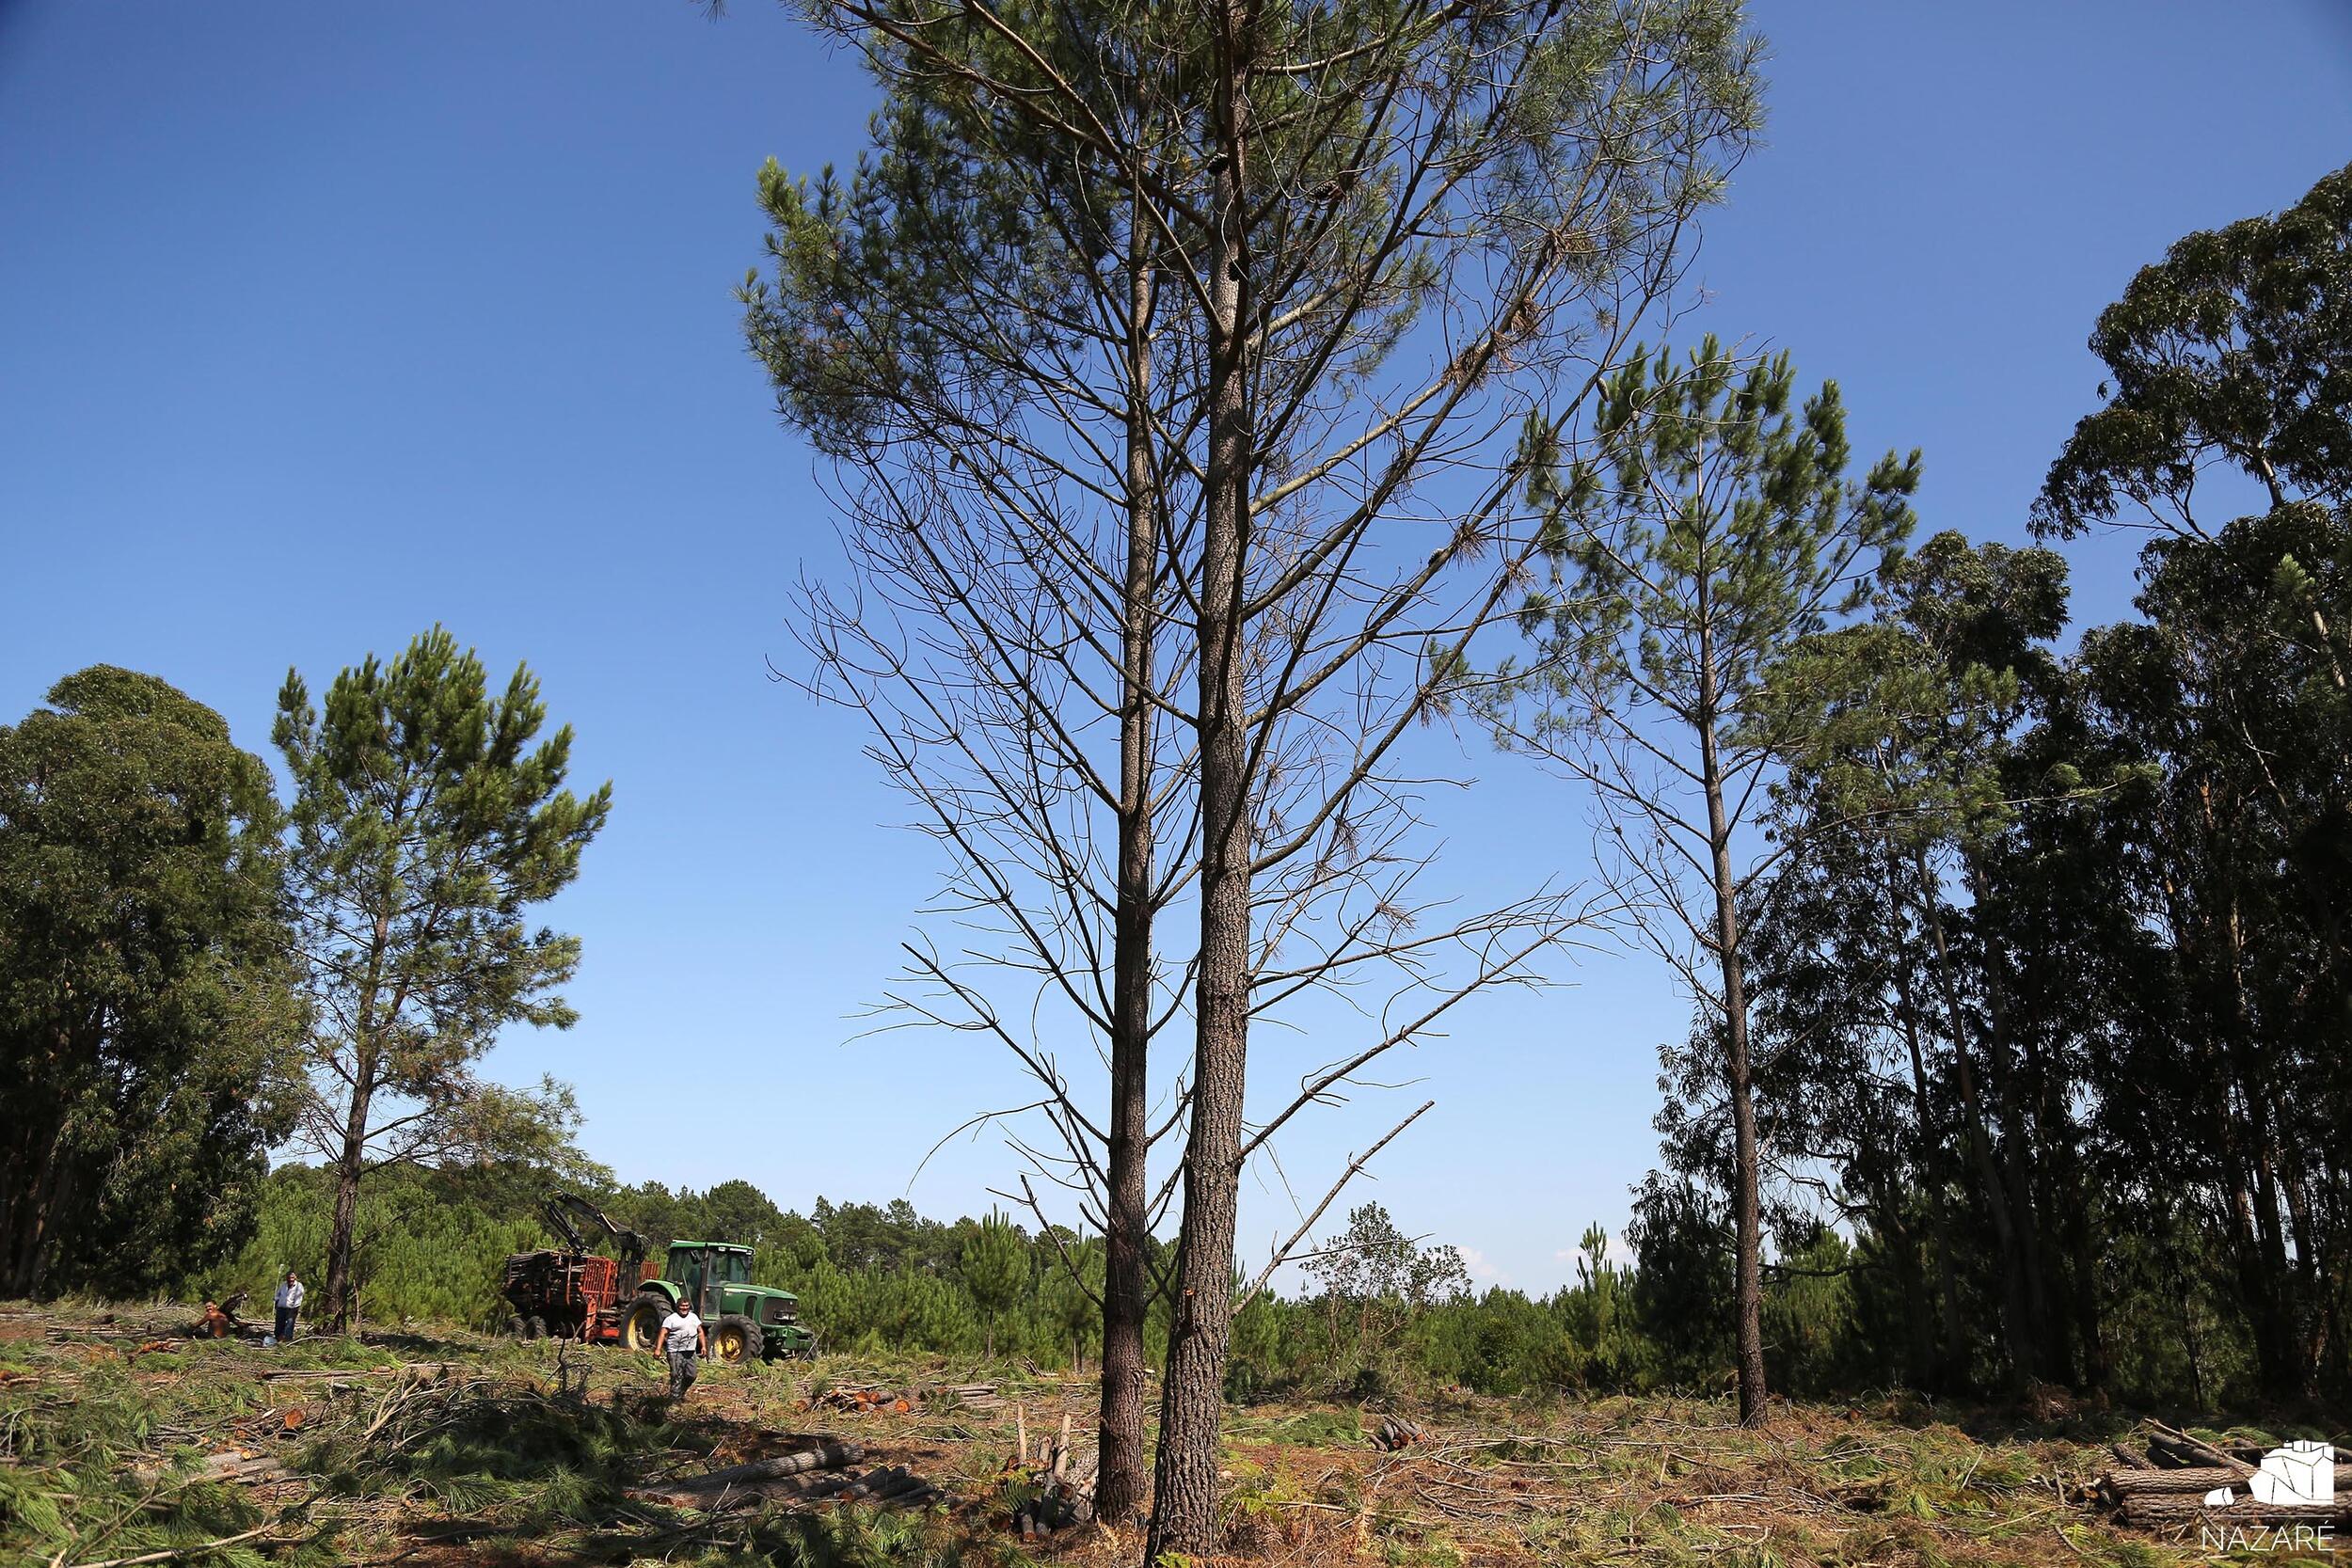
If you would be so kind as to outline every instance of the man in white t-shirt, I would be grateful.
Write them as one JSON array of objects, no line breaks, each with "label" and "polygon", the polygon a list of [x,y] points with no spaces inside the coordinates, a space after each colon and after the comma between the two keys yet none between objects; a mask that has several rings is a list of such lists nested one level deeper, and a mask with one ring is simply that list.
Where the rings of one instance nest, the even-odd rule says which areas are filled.
[{"label": "man in white t-shirt", "polygon": [[697,1357],[707,1350],[707,1336],[702,1320],[694,1310],[691,1300],[682,1299],[661,1323],[661,1337],[670,1374],[670,1394],[673,1399],[682,1399],[697,1380]]},{"label": "man in white t-shirt", "polygon": [[305,1299],[305,1289],[294,1271],[289,1270],[276,1293],[275,1340],[280,1344],[290,1343],[294,1337],[296,1318]]}]

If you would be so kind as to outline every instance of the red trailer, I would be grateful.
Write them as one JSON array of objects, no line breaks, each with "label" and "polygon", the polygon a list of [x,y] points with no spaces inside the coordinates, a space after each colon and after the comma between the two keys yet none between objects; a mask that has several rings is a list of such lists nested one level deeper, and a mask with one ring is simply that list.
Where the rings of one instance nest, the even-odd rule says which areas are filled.
[{"label": "red trailer", "polygon": [[[593,1342],[619,1341],[626,1311],[645,1274],[645,1238],[616,1226],[591,1203],[571,1194],[550,1195],[543,1209],[552,1227],[571,1244],[567,1249],[546,1249],[511,1255],[506,1260],[501,1293],[511,1308],[507,1327],[524,1338],[552,1337]],[[613,1238],[619,1259],[591,1252],[567,1211],[580,1212]]]}]

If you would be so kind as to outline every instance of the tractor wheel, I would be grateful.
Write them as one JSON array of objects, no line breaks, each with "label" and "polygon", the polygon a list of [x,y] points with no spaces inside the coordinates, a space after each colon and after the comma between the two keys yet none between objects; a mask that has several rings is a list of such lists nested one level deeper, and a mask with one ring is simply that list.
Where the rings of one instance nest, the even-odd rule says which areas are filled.
[{"label": "tractor wheel", "polygon": [[548,1331],[544,1319],[536,1315],[527,1318],[524,1325],[523,1336],[526,1339],[536,1340],[547,1337]]},{"label": "tractor wheel", "polygon": [[646,1292],[639,1295],[628,1309],[623,1323],[622,1338],[629,1349],[658,1353],[660,1349],[660,1326],[669,1310],[669,1303],[658,1293]]},{"label": "tractor wheel", "polygon": [[733,1365],[761,1359],[764,1354],[764,1334],[757,1323],[741,1315],[729,1314],[723,1317],[710,1335],[710,1348],[713,1360]]},{"label": "tractor wheel", "polygon": [[525,1326],[525,1319],[518,1313],[508,1315],[505,1321],[505,1330],[509,1337],[519,1338],[523,1337]]}]

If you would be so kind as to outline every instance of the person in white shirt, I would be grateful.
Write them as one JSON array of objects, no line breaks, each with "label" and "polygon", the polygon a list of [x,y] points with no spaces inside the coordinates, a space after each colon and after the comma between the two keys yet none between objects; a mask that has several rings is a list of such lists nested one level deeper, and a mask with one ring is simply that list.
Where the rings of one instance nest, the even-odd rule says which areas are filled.
[{"label": "person in white shirt", "polygon": [[296,1318],[305,1297],[305,1289],[294,1271],[289,1270],[276,1293],[276,1317],[275,1338],[280,1345],[294,1340]]},{"label": "person in white shirt", "polygon": [[694,1310],[691,1301],[683,1298],[661,1323],[661,1337],[670,1372],[670,1394],[673,1399],[682,1399],[697,1380],[697,1357],[707,1350],[707,1334],[702,1321]]}]

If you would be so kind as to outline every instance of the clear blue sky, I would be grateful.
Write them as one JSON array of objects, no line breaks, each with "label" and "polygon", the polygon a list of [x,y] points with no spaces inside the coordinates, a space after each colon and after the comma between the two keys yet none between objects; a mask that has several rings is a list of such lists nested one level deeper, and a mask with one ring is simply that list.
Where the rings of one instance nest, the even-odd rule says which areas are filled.
[{"label": "clear blue sky", "polygon": [[[631,1180],[755,1180],[783,1204],[899,1195],[934,1138],[1015,1088],[998,1058],[959,1040],[847,1044],[930,885],[930,852],[859,754],[853,727],[769,681],[766,659],[790,657],[783,587],[832,546],[807,453],[776,428],[727,291],[757,253],[752,173],[770,153],[799,169],[852,158],[865,135],[866,84],[771,5],[742,0],[715,26],[684,3],[254,5],[236,0],[0,0],[0,716],[24,714],[58,675],[98,660],[155,672],[224,712],[246,746],[265,751],[271,700],[290,663],[314,682],[439,620],[501,670],[527,657],[578,738],[581,778],[615,781],[613,823],[556,914],[588,944],[574,1032],[513,1037],[490,1060],[502,1078],[555,1072],[579,1085],[590,1150]],[[1860,449],[1925,448],[1924,524],[2015,538],[2037,479],[2099,379],[2082,344],[2096,310],[2178,234],[2284,204],[2352,155],[2352,0],[1904,5],[1842,0],[1758,0],[1754,19],[1773,41],[1771,135],[1710,225],[1700,271],[1716,302],[1697,325],[1789,347],[1805,374],[1842,380]],[[1546,997],[1500,999],[1414,1061],[1440,1107],[1385,1157],[1375,1192],[1407,1227],[1472,1248],[1481,1276],[1548,1288],[1588,1219],[1616,1227],[1653,1152],[1655,1044],[1682,1031],[1685,1008],[1651,962],[1593,956]],[[1573,876],[1585,838],[1575,799],[1470,746],[1480,794],[1436,803],[1449,879],[1475,890],[1552,858]],[[930,1212],[977,1212],[1011,1161],[986,1141],[943,1155],[911,1194]],[[1304,1131],[1285,1159],[1304,1187],[1376,1132],[1375,1103]],[[2097,546],[2077,553],[2078,607],[2099,619],[2127,612],[2129,555]],[[1263,1245],[1280,1215],[1257,1196],[1244,1228]]]}]

